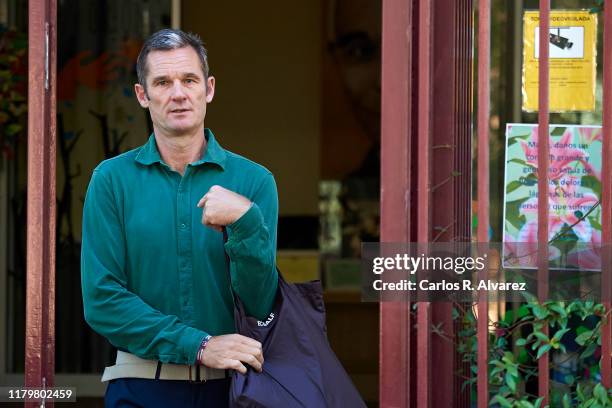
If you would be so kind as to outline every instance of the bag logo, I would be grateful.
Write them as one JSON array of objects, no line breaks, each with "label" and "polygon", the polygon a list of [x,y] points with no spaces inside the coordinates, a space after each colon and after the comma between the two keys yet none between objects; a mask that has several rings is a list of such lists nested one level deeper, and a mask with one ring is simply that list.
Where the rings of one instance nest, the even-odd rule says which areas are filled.
[{"label": "bag logo", "polygon": [[274,313],[270,313],[270,314],[267,320],[265,321],[259,321],[258,319],[257,323],[259,327],[263,327],[267,326],[271,323],[275,316]]}]

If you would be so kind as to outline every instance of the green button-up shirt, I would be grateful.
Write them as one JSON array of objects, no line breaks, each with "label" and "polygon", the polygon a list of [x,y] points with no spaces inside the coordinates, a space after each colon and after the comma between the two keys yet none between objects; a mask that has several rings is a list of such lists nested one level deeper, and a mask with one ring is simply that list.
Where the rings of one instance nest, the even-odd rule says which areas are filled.
[{"label": "green button-up shirt", "polygon": [[[275,259],[278,207],[277,191],[273,176],[267,169],[243,157],[223,149],[216,141],[211,131],[206,129],[207,148],[203,158],[187,166],[182,176],[162,161],[153,134],[145,145],[103,162],[94,170],[86,195],[83,217],[81,275],[85,318],[92,328],[107,339],[116,347],[144,358],[182,364],[193,364],[200,344],[207,334],[218,335],[234,332],[233,306],[227,269],[227,254],[230,260],[231,285],[249,314],[265,321],[274,300],[277,286]],[[199,200],[215,184],[247,197],[254,203],[243,216],[226,228],[228,239],[224,244],[222,233],[201,224],[202,210],[196,206]]]}]

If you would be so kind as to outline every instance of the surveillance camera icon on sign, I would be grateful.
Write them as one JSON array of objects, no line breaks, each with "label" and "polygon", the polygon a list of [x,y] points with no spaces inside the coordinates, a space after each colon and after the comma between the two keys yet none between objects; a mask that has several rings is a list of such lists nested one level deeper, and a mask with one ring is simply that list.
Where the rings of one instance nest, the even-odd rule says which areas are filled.
[{"label": "surveillance camera icon on sign", "polygon": [[557,32],[556,34],[552,32],[549,35],[549,40],[551,44],[563,50],[567,49],[570,50],[574,44],[568,38],[561,36],[561,28],[557,28]]}]

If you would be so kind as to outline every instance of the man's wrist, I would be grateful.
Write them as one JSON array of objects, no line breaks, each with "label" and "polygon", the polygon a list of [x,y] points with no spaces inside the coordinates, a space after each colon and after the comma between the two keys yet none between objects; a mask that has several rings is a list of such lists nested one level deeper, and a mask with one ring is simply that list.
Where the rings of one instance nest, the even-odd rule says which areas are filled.
[{"label": "man's wrist", "polygon": [[197,356],[196,359],[197,363],[201,365],[204,365],[203,360],[203,354],[206,347],[209,341],[212,337],[212,336],[207,334],[205,338],[202,341],[198,350]]}]

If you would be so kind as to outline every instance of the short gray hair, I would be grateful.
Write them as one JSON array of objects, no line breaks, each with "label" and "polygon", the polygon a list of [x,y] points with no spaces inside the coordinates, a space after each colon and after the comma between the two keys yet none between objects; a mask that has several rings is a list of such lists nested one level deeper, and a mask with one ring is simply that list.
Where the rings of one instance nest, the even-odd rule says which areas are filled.
[{"label": "short gray hair", "polygon": [[181,30],[175,29],[163,29],[154,33],[145,41],[137,58],[137,73],[138,81],[144,88],[146,93],[147,57],[151,51],[162,50],[172,50],[190,46],[195,50],[200,60],[201,66],[206,84],[209,74],[209,69],[207,55],[207,51],[202,42],[201,38],[196,34],[190,33],[186,33]]}]

